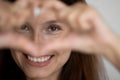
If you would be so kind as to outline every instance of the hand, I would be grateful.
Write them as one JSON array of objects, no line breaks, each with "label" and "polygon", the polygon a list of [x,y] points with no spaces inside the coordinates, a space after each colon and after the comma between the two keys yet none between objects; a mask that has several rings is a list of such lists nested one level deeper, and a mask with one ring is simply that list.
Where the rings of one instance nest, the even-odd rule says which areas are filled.
[{"label": "hand", "polygon": [[3,1],[0,2],[0,30],[3,26],[4,29],[9,28],[11,28],[13,26],[20,26],[24,24],[30,16],[33,16],[34,8],[38,5],[37,1],[35,2],[36,1],[26,0],[17,0],[16,2],[12,4],[7,2]]},{"label": "hand", "polygon": [[9,49],[13,49],[21,51],[25,53],[35,53],[33,54],[39,53],[37,51],[39,50],[34,43],[25,37],[12,33],[2,33],[4,34],[0,34],[0,49],[7,49],[5,48]]},{"label": "hand", "polygon": [[64,38],[64,39],[53,42],[48,45],[46,45],[46,48],[50,50],[57,49],[71,48],[72,50],[76,50],[84,53],[91,54],[104,54],[106,51],[107,50],[111,48],[109,47],[112,42],[116,40],[116,36],[107,26],[101,18],[95,9],[86,4],[82,3],[78,3],[71,6],[68,6],[58,1],[45,1],[43,5],[47,7],[45,8],[51,9],[55,14],[58,20],[63,21],[61,22],[66,22],[66,24],[70,27],[72,31],[70,32],[69,33],[68,37]]},{"label": "hand", "polygon": [[33,16],[34,8],[38,5],[37,1],[29,0],[18,0],[18,1],[12,4],[7,2],[1,1],[0,2],[0,49],[7,48],[11,48],[21,50],[29,53],[33,53],[31,52],[35,53],[36,49],[35,51],[35,45],[33,45],[33,43],[28,39],[26,39],[26,38],[19,35],[13,33],[12,31],[12,27],[16,26],[20,26],[24,24],[28,19],[29,17]]}]

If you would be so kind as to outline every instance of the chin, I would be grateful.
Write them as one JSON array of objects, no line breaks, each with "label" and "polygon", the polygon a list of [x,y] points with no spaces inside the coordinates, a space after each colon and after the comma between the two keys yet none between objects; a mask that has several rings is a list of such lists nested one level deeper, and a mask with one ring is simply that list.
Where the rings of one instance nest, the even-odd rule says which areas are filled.
[{"label": "chin", "polygon": [[12,51],[12,56],[15,61],[17,64],[22,70],[26,76],[28,78],[33,79],[38,78],[43,79],[48,77],[57,76],[59,75],[62,69],[62,68],[64,65],[68,60],[70,56],[70,52],[68,51],[66,52],[62,51],[61,53],[56,51],[54,52],[42,55],[36,56],[30,54],[17,51]]}]

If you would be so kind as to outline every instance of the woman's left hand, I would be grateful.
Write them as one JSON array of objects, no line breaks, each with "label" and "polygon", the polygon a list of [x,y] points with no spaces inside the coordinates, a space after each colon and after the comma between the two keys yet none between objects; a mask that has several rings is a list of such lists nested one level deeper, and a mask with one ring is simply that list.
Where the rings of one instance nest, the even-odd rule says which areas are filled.
[{"label": "woman's left hand", "polygon": [[53,10],[58,20],[62,20],[61,21],[66,23],[72,30],[69,33],[68,37],[67,37],[63,39],[49,44],[49,46],[47,46],[47,48],[52,49],[56,49],[56,48],[60,49],[65,48],[72,48],[70,49],[75,50],[89,54],[103,54],[112,47],[109,46],[112,45],[117,39],[116,35],[110,30],[101,18],[95,9],[88,5],[84,3],[77,3],[71,6],[68,6],[59,1],[54,0],[52,1],[47,0],[49,1],[44,1],[44,6],[49,9]]}]

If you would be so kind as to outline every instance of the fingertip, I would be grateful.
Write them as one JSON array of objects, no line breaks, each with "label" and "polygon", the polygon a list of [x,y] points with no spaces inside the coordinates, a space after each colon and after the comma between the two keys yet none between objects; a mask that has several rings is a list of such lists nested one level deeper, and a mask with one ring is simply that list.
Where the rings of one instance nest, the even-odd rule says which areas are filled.
[{"label": "fingertip", "polygon": [[14,4],[17,6],[22,7],[26,7],[26,6],[28,2],[28,0],[17,0]]},{"label": "fingertip", "polygon": [[52,9],[56,11],[60,11],[66,8],[68,6],[63,3],[59,1],[53,0],[55,1],[49,1],[47,2],[46,0],[45,6]]}]

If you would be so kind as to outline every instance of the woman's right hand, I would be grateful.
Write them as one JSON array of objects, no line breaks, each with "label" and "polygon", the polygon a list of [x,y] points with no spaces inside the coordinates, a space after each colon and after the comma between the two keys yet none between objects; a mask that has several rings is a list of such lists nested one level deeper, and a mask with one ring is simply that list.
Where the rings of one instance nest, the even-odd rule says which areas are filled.
[{"label": "woman's right hand", "polygon": [[11,3],[3,1],[0,2],[0,31],[2,27],[3,28],[5,28],[3,29],[9,28],[13,26],[19,26],[25,23],[28,18],[33,15],[34,8],[37,6],[37,2],[29,0],[18,0],[14,3]]},{"label": "woman's right hand", "polygon": [[38,5],[37,0],[36,1],[30,0],[18,0],[14,3],[11,3],[3,1],[0,1],[0,49],[9,48],[10,48],[16,49],[28,52],[32,53],[31,52],[35,53],[34,52],[38,50],[35,50],[35,48],[34,44],[28,39],[26,39],[26,38],[19,35],[13,33],[12,31],[12,27],[16,26],[20,26],[24,24],[27,20],[29,17],[33,16],[34,10],[37,5]]}]

